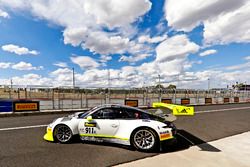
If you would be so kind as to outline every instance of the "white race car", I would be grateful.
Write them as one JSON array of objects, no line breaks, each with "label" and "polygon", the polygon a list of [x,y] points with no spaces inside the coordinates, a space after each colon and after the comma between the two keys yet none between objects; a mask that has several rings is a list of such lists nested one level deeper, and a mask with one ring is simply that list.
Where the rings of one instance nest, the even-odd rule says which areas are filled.
[{"label": "white race car", "polygon": [[137,108],[127,106],[106,104],[107,105],[103,105],[95,107],[86,112],[82,112],[71,115],[67,117],[58,118],[48,125],[47,129],[47,133],[44,135],[44,139],[48,141],[53,141],[63,143],[67,143],[71,140],[74,135],[79,135],[82,141],[86,141],[109,142],[122,144],[126,145],[130,145],[141,151],[151,151],[160,148],[160,144],[164,141],[171,139],[173,139],[176,134],[176,128],[174,124],[168,120],[169,116],[161,113],[161,116],[152,114]]}]

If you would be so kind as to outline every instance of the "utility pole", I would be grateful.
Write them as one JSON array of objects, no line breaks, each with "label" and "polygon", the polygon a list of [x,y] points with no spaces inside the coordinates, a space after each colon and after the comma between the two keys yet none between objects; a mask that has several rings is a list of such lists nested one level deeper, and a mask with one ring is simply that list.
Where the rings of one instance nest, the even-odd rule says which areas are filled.
[{"label": "utility pole", "polygon": [[160,78],[160,74],[158,74],[158,78],[159,82],[158,80],[159,87],[161,85]]},{"label": "utility pole", "polygon": [[210,78],[208,78],[208,91],[210,88]]},{"label": "utility pole", "polygon": [[159,93],[158,97],[159,96],[158,98],[160,103],[161,101],[161,87],[160,74],[158,74],[159,83],[158,84],[159,88],[158,89]]},{"label": "utility pole", "polygon": [[73,86],[73,89],[75,89],[75,75],[74,68],[72,68],[72,76],[73,74],[72,78],[73,84],[72,82]]}]

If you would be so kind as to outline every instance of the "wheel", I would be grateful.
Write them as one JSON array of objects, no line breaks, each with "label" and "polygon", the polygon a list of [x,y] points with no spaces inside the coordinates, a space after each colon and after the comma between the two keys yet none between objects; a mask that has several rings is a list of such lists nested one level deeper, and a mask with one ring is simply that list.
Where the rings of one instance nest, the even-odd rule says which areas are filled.
[{"label": "wheel", "polygon": [[73,135],[71,129],[66,125],[61,124],[59,125],[58,125],[55,127],[54,134],[55,139],[61,143],[67,143],[72,139]]},{"label": "wheel", "polygon": [[147,151],[152,151],[158,148],[159,138],[158,140],[157,135],[152,129],[148,128],[142,128],[137,130],[132,134],[131,143],[136,149],[140,151],[144,151],[149,152]]}]

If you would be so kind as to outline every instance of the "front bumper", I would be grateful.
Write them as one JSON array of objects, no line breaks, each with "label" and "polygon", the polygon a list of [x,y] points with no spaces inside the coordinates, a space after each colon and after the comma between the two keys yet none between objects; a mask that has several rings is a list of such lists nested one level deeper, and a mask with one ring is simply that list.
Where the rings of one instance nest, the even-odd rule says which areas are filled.
[{"label": "front bumper", "polygon": [[49,141],[53,142],[54,141],[52,128],[48,127],[47,128],[46,133],[43,138],[45,138],[43,139]]}]

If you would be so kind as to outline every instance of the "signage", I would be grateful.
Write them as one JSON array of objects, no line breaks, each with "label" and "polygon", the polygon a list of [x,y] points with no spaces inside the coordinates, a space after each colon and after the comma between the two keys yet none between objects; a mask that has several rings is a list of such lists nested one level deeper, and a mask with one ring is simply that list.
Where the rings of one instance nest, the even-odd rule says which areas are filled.
[{"label": "signage", "polygon": [[212,98],[205,98],[205,104],[212,104]]},{"label": "signage", "polygon": [[184,98],[186,99],[181,99],[181,104],[184,105],[189,105],[190,103],[190,99],[188,98]]},{"label": "signage", "polygon": [[138,100],[125,100],[125,105],[133,107],[138,107]]},{"label": "signage", "polygon": [[229,98],[224,98],[224,103],[229,103],[230,102]]},{"label": "signage", "polygon": [[13,106],[14,112],[30,111],[39,111],[39,103],[38,101],[24,102],[16,101],[18,102],[13,102]]},{"label": "signage", "polygon": [[161,99],[162,104],[163,103],[172,104],[172,99]]},{"label": "signage", "polygon": [[239,97],[234,97],[234,103],[239,103]]}]

